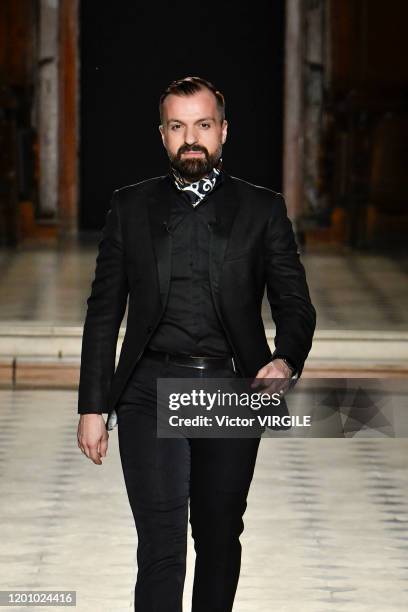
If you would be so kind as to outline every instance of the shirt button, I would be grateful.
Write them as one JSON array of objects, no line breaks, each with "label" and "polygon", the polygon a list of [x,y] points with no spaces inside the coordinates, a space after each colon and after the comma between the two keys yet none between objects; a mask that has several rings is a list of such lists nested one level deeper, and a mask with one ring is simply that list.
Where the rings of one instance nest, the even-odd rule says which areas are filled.
[{"label": "shirt button", "polygon": [[152,331],[153,327],[150,325],[149,325],[146,330],[148,332]]}]

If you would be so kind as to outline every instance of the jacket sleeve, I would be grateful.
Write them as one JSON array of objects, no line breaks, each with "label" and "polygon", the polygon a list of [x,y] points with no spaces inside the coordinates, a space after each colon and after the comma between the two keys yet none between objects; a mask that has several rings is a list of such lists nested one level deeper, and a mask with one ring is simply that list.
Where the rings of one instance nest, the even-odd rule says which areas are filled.
[{"label": "jacket sleeve", "polygon": [[87,300],[87,309],[82,338],[81,361],[78,394],[78,414],[108,412],[107,399],[115,367],[116,347],[119,330],[126,308],[128,292],[128,287],[118,203],[118,191],[112,195],[111,206],[106,215],[105,223],[98,246],[98,252],[96,260],[96,267],[90,295]]},{"label": "jacket sleeve", "polygon": [[291,222],[287,215],[285,200],[281,194],[277,194],[274,198],[265,236],[264,249],[264,255],[267,295],[276,329],[274,341],[276,347],[271,358],[284,357],[296,367],[297,377],[301,374],[305,361],[312,345],[312,340],[316,324],[316,311],[311,302],[304,268],[300,260],[298,249]]}]

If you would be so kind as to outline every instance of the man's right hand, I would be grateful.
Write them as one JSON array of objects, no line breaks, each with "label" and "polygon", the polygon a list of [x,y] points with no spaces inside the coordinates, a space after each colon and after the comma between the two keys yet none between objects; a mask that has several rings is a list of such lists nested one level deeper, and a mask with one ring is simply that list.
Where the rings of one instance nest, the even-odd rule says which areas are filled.
[{"label": "man's right hand", "polygon": [[109,435],[102,415],[91,413],[89,414],[81,414],[79,419],[77,435],[78,445],[82,452],[96,464],[102,464],[101,457],[106,457]]}]

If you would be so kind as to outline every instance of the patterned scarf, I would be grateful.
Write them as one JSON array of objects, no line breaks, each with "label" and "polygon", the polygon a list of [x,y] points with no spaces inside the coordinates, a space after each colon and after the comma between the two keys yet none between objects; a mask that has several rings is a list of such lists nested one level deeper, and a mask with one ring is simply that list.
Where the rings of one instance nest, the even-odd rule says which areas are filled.
[{"label": "patterned scarf", "polygon": [[204,178],[192,183],[188,183],[181,175],[178,170],[171,166],[170,167],[171,173],[174,183],[178,189],[184,192],[189,198],[189,199],[194,208],[202,201],[204,197],[210,193],[214,187],[221,172],[222,161],[221,157],[216,165]]}]

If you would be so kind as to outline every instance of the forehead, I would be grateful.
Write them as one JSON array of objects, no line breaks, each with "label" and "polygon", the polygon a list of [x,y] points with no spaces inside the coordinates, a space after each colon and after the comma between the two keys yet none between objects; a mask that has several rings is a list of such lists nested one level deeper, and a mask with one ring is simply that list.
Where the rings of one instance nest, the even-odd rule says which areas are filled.
[{"label": "forehead", "polygon": [[163,103],[163,115],[166,120],[177,119],[184,121],[185,120],[210,116],[217,118],[217,104],[216,99],[213,93],[206,89],[204,89],[191,95],[183,95],[181,96],[170,94],[166,97]]}]

